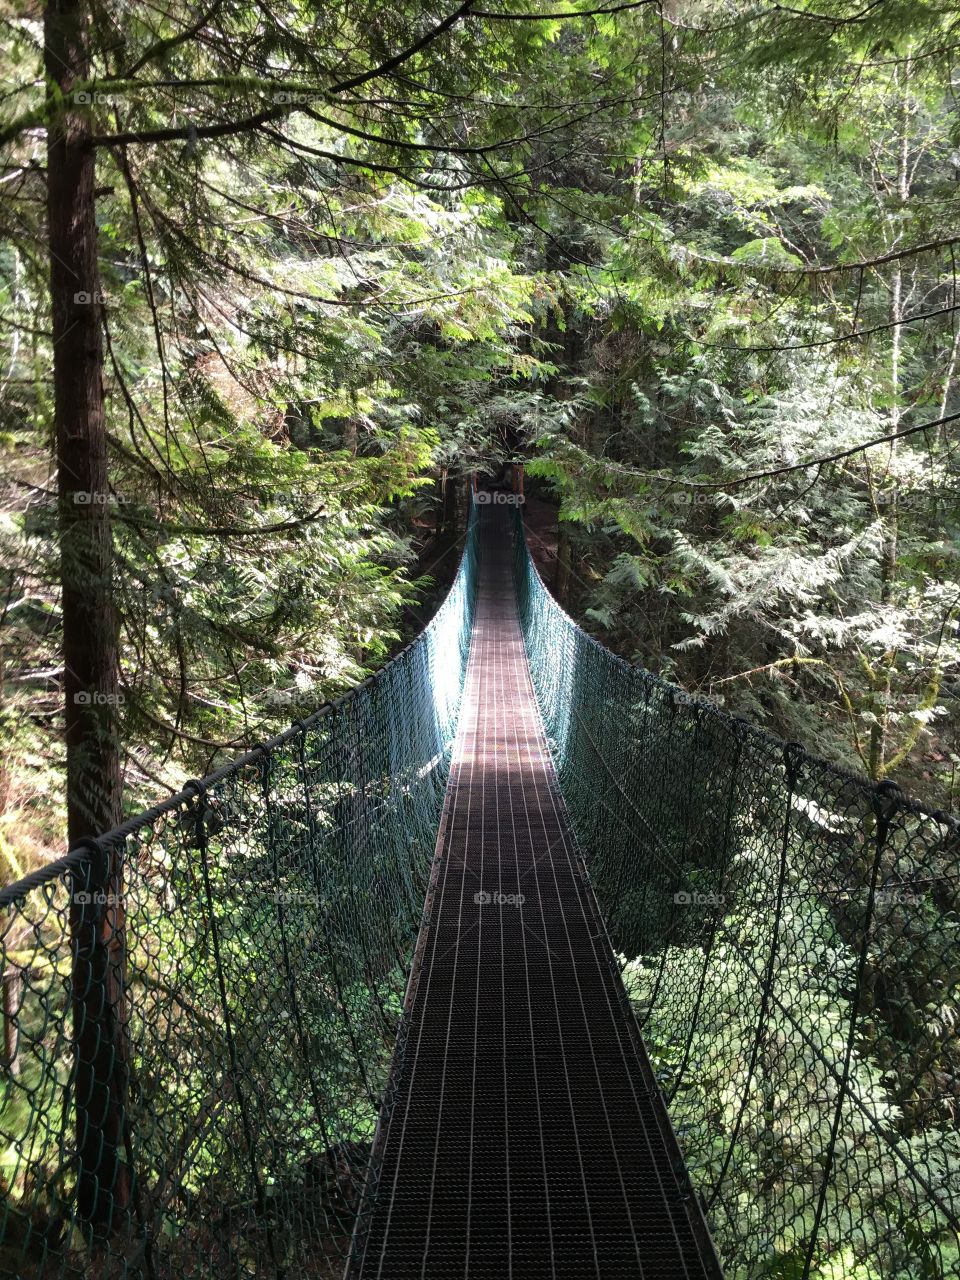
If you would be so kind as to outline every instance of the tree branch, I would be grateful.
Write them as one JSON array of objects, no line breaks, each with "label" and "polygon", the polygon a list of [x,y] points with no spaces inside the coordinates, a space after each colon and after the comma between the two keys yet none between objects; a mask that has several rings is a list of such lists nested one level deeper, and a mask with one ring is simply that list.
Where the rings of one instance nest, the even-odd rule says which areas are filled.
[{"label": "tree branch", "polygon": [[222,6],[223,0],[215,0],[209,9],[200,16],[194,24],[173,36],[157,41],[144,52],[126,73],[127,78],[131,77],[145,65],[193,38],[208,24]]},{"label": "tree branch", "polygon": [[453,26],[469,12],[474,0],[467,0],[411,46],[368,71],[339,82],[332,86],[330,93],[341,93],[388,74],[413,57]]},{"label": "tree branch", "polygon": [[640,8],[657,3],[657,0],[633,0],[631,2],[613,6],[582,10],[571,10],[539,14],[525,13],[501,13],[484,10],[473,10],[470,16],[491,20],[538,21],[564,20],[578,18],[609,15]]},{"label": "tree branch", "polygon": [[192,124],[187,126],[141,132],[131,131],[105,135],[93,135],[88,145],[95,147],[148,144],[158,142],[200,140],[228,136],[252,131],[269,122],[283,118],[297,109],[297,104],[280,104],[239,121],[227,121],[214,125],[199,126]]},{"label": "tree branch", "polygon": [[858,13],[845,17],[833,17],[827,14],[820,14],[815,12],[793,8],[779,3],[773,5],[773,11],[822,22],[835,26],[858,24],[863,22],[868,14],[883,4],[886,0],[873,0]]},{"label": "tree branch", "polygon": [[827,339],[815,340],[802,343],[775,345],[757,345],[723,344],[703,342],[698,340],[698,344],[708,349],[754,353],[776,353],[815,349],[844,343],[904,325],[919,322],[960,311],[960,302],[927,312],[905,317],[899,320],[886,322]]},{"label": "tree branch", "polygon": [[915,426],[874,439],[853,447],[796,464],[779,468],[774,468],[719,482],[702,482],[679,480],[675,477],[670,477],[674,481],[696,489],[725,489],[755,480],[769,478],[815,467],[820,467],[855,455],[871,448],[896,441],[930,429],[960,420],[960,411]]}]

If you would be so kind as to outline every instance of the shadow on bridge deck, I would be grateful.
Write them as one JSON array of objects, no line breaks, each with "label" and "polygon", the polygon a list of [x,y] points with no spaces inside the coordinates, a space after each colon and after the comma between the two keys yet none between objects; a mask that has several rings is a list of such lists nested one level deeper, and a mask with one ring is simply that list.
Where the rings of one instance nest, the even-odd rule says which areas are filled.
[{"label": "shadow on bridge deck", "polygon": [[481,511],[481,570],[477,611],[457,744],[401,1034],[348,1276],[389,1280],[454,1277],[690,1278],[721,1274],[637,1031],[566,815],[535,701],[515,604],[510,515],[494,507]]}]

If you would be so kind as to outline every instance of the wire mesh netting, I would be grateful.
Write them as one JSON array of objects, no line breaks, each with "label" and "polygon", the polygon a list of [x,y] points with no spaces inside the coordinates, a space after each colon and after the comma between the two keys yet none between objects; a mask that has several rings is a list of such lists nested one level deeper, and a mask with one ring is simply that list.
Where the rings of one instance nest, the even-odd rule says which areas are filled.
[{"label": "wire mesh netting", "polygon": [[832,1280],[938,1280],[960,1277],[960,835],[955,819],[919,808],[890,783],[877,785],[832,766],[619,659],[580,629],[549,596],[532,562],[518,522],[516,571],[522,626],[537,695],[564,793],[647,1045],[729,1277],[814,1277]]},{"label": "wire mesh netting", "polygon": [[456,753],[448,788],[444,827],[408,1005],[405,1053],[394,1078],[395,1102],[372,1155],[376,1201],[356,1239],[351,1280],[702,1280],[721,1276],[639,1037],[563,811],[530,684],[514,600],[510,514],[491,505],[480,516],[481,566],[475,626]]},{"label": "wire mesh netting", "polygon": [[[261,748],[0,895],[2,1021],[0,1276],[37,1277],[340,1276],[347,1255],[394,1046],[448,768],[472,620],[476,555],[474,526],[453,591],[425,632],[374,679]],[[565,795],[650,1053],[730,1277],[935,1280],[960,1276],[960,1049],[956,1008],[960,983],[960,843],[956,821],[913,804],[894,786],[851,776],[618,659],[581,631],[546,593],[519,535],[516,586],[535,686]]]},{"label": "wire mesh netting", "polygon": [[440,813],[469,647],[476,576],[475,521],[471,518],[463,560],[451,591],[424,632],[381,671],[346,696],[167,802],[0,893],[0,977],[3,996],[2,1089],[0,1093],[0,1275],[29,1280],[58,1276],[173,1278],[342,1275],[395,1041]]}]

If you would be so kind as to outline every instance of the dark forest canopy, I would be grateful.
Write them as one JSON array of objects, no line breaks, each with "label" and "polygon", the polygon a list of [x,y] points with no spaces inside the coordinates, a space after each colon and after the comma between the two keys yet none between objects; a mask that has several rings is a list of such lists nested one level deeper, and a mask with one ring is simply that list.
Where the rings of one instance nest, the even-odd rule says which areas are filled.
[{"label": "dark forest canopy", "polygon": [[379,663],[426,608],[422,570],[456,557],[456,495],[469,472],[496,474],[506,457],[526,458],[529,492],[558,513],[556,587],[568,609],[624,656],[875,778],[891,778],[944,808],[956,801],[958,620],[956,425],[960,135],[953,89],[960,16],[927,0],[581,3],[511,0],[458,5],[59,0],[4,5],[0,281],[0,446],[3,452],[0,878],[13,878],[85,833],[302,714]]}]

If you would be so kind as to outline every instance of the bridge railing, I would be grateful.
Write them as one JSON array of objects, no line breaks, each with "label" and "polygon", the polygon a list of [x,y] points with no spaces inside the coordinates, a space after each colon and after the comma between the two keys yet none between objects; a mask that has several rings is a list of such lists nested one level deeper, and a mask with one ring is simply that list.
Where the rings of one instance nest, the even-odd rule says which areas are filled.
[{"label": "bridge railing", "polygon": [[153,1280],[257,1275],[323,1277],[342,1273],[398,1026],[442,801],[467,658],[475,587],[475,518],[454,585],[429,625],[404,651],[356,689],[200,782],[0,893],[0,987],[3,997],[0,1078],[0,1275],[19,1277],[144,1277]]},{"label": "bridge railing", "polygon": [[960,1276],[960,835],[956,820],[911,803],[896,786],[853,776],[618,658],[578,627],[551,598],[532,563],[518,519],[517,582],[526,646],[561,785],[651,1058],[730,1277],[822,1278],[832,1280],[943,1280]]}]

